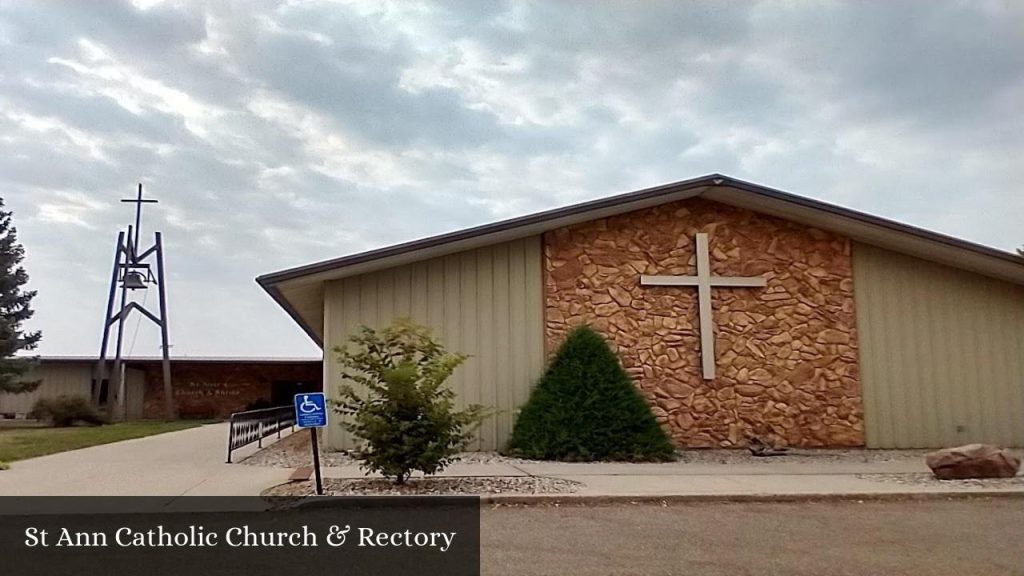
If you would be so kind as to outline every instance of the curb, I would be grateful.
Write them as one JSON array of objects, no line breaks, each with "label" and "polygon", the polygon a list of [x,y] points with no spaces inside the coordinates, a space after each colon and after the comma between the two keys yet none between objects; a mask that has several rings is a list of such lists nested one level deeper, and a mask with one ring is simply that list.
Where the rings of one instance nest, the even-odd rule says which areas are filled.
[{"label": "curb", "polygon": [[651,495],[647,494],[621,495],[526,494],[491,494],[479,495],[481,503],[496,506],[563,506],[587,506],[621,504],[674,504],[697,503],[795,503],[919,501],[998,499],[1024,499],[1024,491],[966,491],[867,493],[836,493],[828,494],[818,493],[796,494],[687,494]]},{"label": "curb", "polygon": [[[864,493],[853,492],[835,493],[802,493],[672,494],[619,494],[615,495],[562,493],[536,494],[454,494],[442,496],[461,496],[478,497],[481,504],[496,506],[559,506],[563,505],[589,506],[621,504],[750,503],[796,503],[921,501],[996,499],[1024,499],[1024,490],[973,490],[969,491],[915,491]],[[312,473],[312,467],[301,467],[293,471],[288,483],[298,481],[308,481]],[[411,494],[382,496],[390,498],[420,497],[427,496]]]},{"label": "curb", "polygon": [[353,500],[369,502],[376,500],[387,501],[394,505],[406,500],[411,506],[424,499],[439,500],[465,498],[477,498],[481,505],[493,507],[572,507],[605,506],[629,504],[634,505],[736,504],[751,503],[849,503],[966,501],[979,500],[1024,500],[1024,492],[1010,491],[993,491],[989,492],[869,493],[805,494],[749,494],[717,495],[705,494],[683,495],[590,495],[576,496],[564,494],[486,494],[482,495],[466,494],[440,494],[436,495],[416,494],[394,495],[302,496],[301,507],[330,507],[336,504],[347,504]]}]

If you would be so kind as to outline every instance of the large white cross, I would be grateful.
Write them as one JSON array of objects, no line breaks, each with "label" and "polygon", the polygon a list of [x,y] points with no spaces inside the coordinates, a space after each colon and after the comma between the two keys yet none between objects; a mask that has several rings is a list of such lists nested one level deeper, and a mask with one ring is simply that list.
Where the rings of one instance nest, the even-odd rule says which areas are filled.
[{"label": "large white cross", "polygon": [[696,233],[697,276],[656,276],[642,275],[640,281],[641,285],[650,286],[697,286],[698,292],[699,326],[701,345],[701,354],[703,378],[708,380],[715,379],[715,359],[711,293],[711,287],[753,288],[766,286],[766,279],[762,277],[728,277],[712,276],[710,269],[710,257],[708,237],[707,233]]}]

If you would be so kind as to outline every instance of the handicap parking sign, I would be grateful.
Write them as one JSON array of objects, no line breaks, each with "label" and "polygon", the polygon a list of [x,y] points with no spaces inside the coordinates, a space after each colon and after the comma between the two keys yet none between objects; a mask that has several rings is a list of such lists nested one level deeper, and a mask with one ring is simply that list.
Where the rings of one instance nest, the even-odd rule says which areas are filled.
[{"label": "handicap parking sign", "polygon": [[327,416],[325,396],[323,393],[304,393],[296,395],[294,399],[296,419],[296,426],[303,428],[318,428],[327,426]]}]

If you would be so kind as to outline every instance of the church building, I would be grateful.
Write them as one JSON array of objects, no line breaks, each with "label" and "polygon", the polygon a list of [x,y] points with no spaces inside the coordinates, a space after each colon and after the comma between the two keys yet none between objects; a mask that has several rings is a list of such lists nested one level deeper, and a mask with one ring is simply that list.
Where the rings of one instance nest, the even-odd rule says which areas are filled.
[{"label": "church building", "polygon": [[[324,385],[329,394],[338,392],[340,373],[333,350],[363,325],[380,328],[403,316],[432,327],[450,350],[472,355],[450,381],[460,401],[494,407],[498,412],[483,425],[473,449],[492,450],[502,447],[546,360],[573,326],[589,324],[606,337],[661,423],[679,447],[738,447],[754,438],[795,447],[927,448],[981,442],[1024,447],[1024,259],[1012,254],[724,176],[710,175],[263,275],[256,280],[324,350]],[[351,440],[335,422],[327,433],[333,448],[351,448]]]}]

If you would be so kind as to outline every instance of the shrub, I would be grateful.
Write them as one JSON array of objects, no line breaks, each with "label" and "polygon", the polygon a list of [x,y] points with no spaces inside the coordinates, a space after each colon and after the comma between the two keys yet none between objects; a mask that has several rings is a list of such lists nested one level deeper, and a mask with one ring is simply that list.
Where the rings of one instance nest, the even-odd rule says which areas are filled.
[{"label": "shrub", "polygon": [[37,401],[30,413],[31,417],[41,420],[48,420],[56,427],[67,427],[79,422],[91,425],[98,425],[103,424],[104,420],[91,404],[88,399],[82,396],[74,396],[63,395],[53,398],[42,398]]},{"label": "shrub", "polygon": [[415,470],[430,475],[444,469],[466,445],[485,416],[482,406],[474,405],[462,411],[455,410],[453,392],[444,383],[468,356],[448,352],[432,336],[429,329],[403,320],[379,331],[365,327],[343,347],[336,348],[346,384],[340,388],[340,400],[333,402],[335,411],[347,416],[342,426],[365,444],[356,453],[361,462],[361,468],[393,478],[397,484],[403,484]]},{"label": "shrub", "polygon": [[522,457],[549,460],[583,461],[596,460],[657,461],[671,459],[675,448],[655,419],[647,402],[637,389],[604,339],[591,328],[584,326],[573,330],[560,347],[517,418],[508,447],[509,454]]}]

